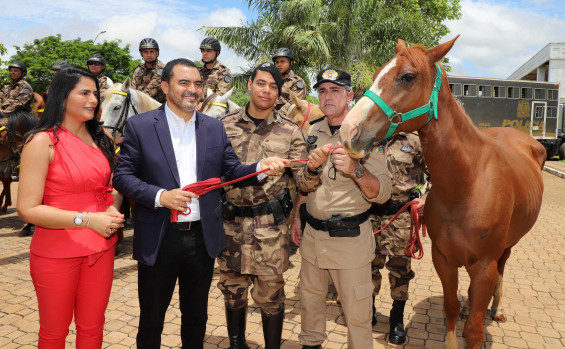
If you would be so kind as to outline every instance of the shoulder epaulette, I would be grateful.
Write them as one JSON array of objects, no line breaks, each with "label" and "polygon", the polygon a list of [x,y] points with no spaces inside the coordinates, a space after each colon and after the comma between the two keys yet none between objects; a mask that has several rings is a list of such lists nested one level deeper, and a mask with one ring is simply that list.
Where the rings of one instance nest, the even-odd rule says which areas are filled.
[{"label": "shoulder epaulette", "polygon": [[310,125],[314,125],[314,124],[323,120],[326,119],[326,116],[322,116],[324,117],[321,117],[317,119],[313,120],[309,122]]}]

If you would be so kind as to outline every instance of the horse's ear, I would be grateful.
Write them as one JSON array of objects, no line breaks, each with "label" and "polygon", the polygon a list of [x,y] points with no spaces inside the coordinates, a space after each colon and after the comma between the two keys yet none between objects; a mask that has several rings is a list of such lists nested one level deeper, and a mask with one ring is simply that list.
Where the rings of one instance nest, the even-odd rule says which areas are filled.
[{"label": "horse's ear", "polygon": [[447,42],[441,44],[431,49],[427,52],[426,51],[426,55],[430,64],[433,64],[441,60],[450,51],[454,44],[457,39],[460,35],[457,35],[455,38]]},{"label": "horse's ear", "polygon": [[131,81],[129,77],[128,76],[122,85],[122,88],[121,88],[124,92],[128,90],[131,86]]},{"label": "horse's ear", "polygon": [[301,102],[301,101],[291,89],[289,92],[291,99],[292,103],[300,108]]},{"label": "horse's ear", "polygon": [[214,93],[212,89],[208,88],[207,87],[206,97],[208,97],[212,95]]},{"label": "horse's ear", "polygon": [[407,46],[404,40],[400,39],[398,39],[396,49],[396,54],[400,53],[403,50],[407,48]]},{"label": "horse's ear", "polygon": [[232,88],[226,92],[222,97],[224,97],[221,99],[224,99],[226,101],[230,99],[233,92],[233,88]]}]

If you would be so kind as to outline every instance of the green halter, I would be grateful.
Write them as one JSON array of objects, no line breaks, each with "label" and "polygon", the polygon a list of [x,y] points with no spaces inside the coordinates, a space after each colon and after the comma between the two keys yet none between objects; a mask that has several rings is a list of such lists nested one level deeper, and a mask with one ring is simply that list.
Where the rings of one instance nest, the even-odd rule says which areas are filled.
[{"label": "green halter", "polygon": [[[389,138],[393,134],[400,123],[414,118],[428,112],[429,116],[426,124],[430,122],[432,118],[438,119],[438,113],[437,108],[439,91],[441,87],[441,69],[438,63],[436,63],[437,70],[436,77],[430,98],[429,103],[405,113],[399,113],[390,108],[382,98],[370,90],[366,91],[363,96],[369,97],[388,117],[391,123],[385,136],[380,141]],[[392,122],[393,117],[400,117],[400,122]]]}]

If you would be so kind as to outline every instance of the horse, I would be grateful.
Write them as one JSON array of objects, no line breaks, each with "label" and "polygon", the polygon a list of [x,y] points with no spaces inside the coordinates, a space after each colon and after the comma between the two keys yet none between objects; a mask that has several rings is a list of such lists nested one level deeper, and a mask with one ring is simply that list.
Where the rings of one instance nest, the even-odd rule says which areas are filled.
[{"label": "horse", "polygon": [[301,130],[304,135],[308,135],[308,130],[312,121],[320,118],[324,116],[324,114],[321,110],[318,105],[307,102],[309,101],[299,99],[293,91],[289,91],[292,103],[287,112],[287,117],[301,127]]},{"label": "horse", "polygon": [[209,116],[213,117],[217,119],[221,119],[225,115],[239,108],[240,108],[236,103],[230,100],[230,98],[233,92],[233,88],[222,95],[213,92],[211,89],[207,89],[207,93],[199,108],[199,111]]},{"label": "horse", "polygon": [[152,110],[158,108],[161,104],[142,91],[131,88],[131,81],[129,77],[122,84],[118,83],[113,84],[105,93],[105,99],[101,106],[102,112],[100,120],[103,124],[103,127],[109,130],[115,142],[123,137],[126,119],[134,115]]},{"label": "horse", "polygon": [[425,206],[424,216],[432,243],[432,260],[443,287],[447,332],[445,343],[446,348],[457,348],[456,323],[461,307],[457,297],[458,281],[458,267],[464,266],[471,279],[468,295],[470,311],[464,326],[464,337],[469,348],[480,348],[484,339],[483,320],[492,297],[491,317],[497,321],[506,321],[500,306],[504,268],[512,248],[532,227],[536,221],[541,207],[543,188],[542,170],[546,155],[544,147],[530,136],[511,128],[495,128],[479,131],[469,117],[457,103],[449,88],[447,75],[438,63],[452,47],[458,36],[429,50],[421,45],[407,46],[403,40],[398,40],[395,57],[374,73],[372,86],[349,112],[341,126],[341,140],[344,148],[352,157],[361,158],[374,148],[375,141],[400,132],[418,131],[432,184]]},{"label": "horse", "polygon": [[32,113],[40,118],[43,112],[45,105],[45,98],[37,92],[33,92],[34,103],[33,104]]},{"label": "horse", "polygon": [[7,212],[7,208],[12,205],[11,196],[10,185],[14,177],[18,177],[19,167],[19,162],[21,154],[21,147],[24,141],[24,137],[26,133],[37,125],[38,120],[37,116],[28,112],[20,111],[10,113],[0,113],[0,177],[3,187],[0,197],[0,214]]}]

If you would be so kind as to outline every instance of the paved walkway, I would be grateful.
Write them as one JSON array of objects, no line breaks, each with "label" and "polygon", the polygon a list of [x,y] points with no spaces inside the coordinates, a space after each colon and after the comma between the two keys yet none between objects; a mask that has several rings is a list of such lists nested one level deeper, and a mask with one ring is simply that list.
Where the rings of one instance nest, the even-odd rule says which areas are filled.
[{"label": "paved walkway", "polygon": [[[515,247],[507,265],[504,283],[507,323],[497,323],[486,318],[485,348],[564,348],[565,343],[565,181],[544,171],[545,189],[543,205],[538,221],[533,230]],[[29,275],[29,237],[19,238],[17,234],[22,225],[12,207],[7,214],[0,217],[0,348],[34,348],[37,342],[38,316],[35,294]],[[429,239],[424,239],[425,259],[413,263],[417,275],[412,283],[410,299],[407,303],[405,320],[409,339],[404,346],[387,345],[386,337],[391,299],[385,291],[377,300],[379,324],[374,327],[374,347],[443,348],[445,333],[441,284],[432,266]],[[114,283],[106,317],[103,348],[134,348],[138,313],[136,264],[130,257],[133,232],[128,229],[120,256],[116,260]],[[296,290],[301,257],[296,253],[291,256],[291,268],[285,275],[287,282],[286,318],[283,333],[283,348],[300,348],[297,338],[300,330],[300,303]],[[209,300],[209,317],[205,348],[228,348],[222,297],[216,286],[218,275],[216,271]],[[323,348],[346,348],[346,331],[342,310],[335,302],[335,293],[329,293],[328,298],[327,324],[328,336]],[[167,315],[162,344],[164,348],[180,348],[180,313],[178,309],[178,297],[175,296]],[[251,303],[247,332],[252,348],[263,347],[260,310]],[[465,300],[469,279],[462,269],[460,276],[460,299]],[[463,347],[462,324],[460,320],[457,325],[460,347]],[[68,337],[68,347],[75,347],[74,328]],[[382,290],[389,290],[386,283]],[[386,277],[382,281],[389,283]]]}]

